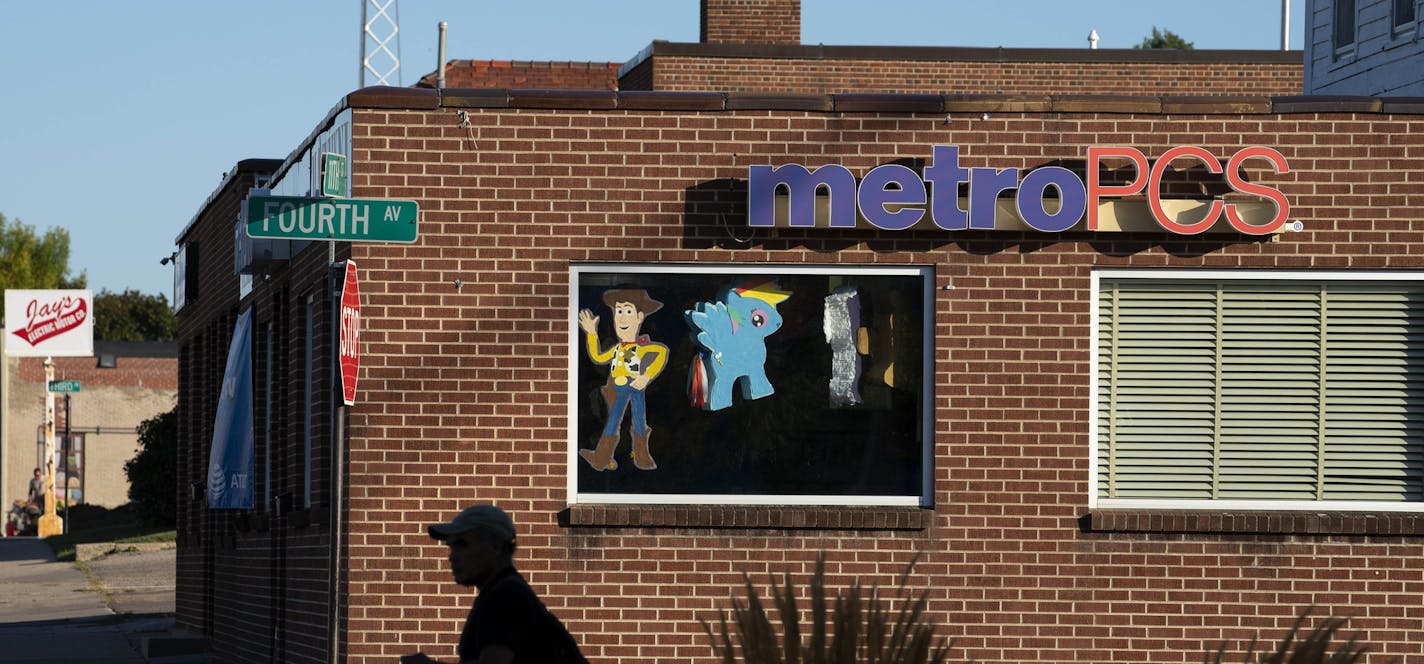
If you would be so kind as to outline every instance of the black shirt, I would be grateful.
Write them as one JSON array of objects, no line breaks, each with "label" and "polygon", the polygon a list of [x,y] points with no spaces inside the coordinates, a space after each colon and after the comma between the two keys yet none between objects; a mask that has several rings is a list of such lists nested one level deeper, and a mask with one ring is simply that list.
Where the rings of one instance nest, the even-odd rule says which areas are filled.
[{"label": "black shirt", "polygon": [[495,575],[488,585],[479,592],[461,635],[457,652],[462,660],[479,658],[482,648],[491,645],[502,645],[514,651],[514,664],[543,664],[586,661],[578,653],[574,641],[562,624],[543,605],[521,575],[512,567],[506,567]]}]

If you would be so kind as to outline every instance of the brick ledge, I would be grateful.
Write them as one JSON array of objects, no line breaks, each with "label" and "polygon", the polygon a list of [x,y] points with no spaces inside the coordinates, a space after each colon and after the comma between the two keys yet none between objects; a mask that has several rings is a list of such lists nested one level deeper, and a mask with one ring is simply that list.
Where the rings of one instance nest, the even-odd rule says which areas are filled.
[{"label": "brick ledge", "polygon": [[1202,533],[1419,536],[1424,535],[1424,514],[1413,513],[1319,512],[1276,511],[1230,512],[1156,510],[1099,509],[1088,512],[1084,529],[1095,532]]},{"label": "brick ledge", "polygon": [[913,507],[845,507],[759,506],[721,505],[595,505],[581,504],[569,506],[561,520],[571,527],[675,527],[698,528],[857,530],[922,530],[927,527],[933,514],[932,510]]},{"label": "brick ledge", "polygon": [[1322,96],[1220,96],[1051,94],[1047,95],[834,93],[830,94],[755,92],[712,92],[696,93],[657,91],[482,89],[430,89],[377,87],[353,91],[333,112],[346,108],[401,110],[434,110],[440,108],[518,108],[578,110],[647,110],[719,112],[741,110],[797,110],[813,112],[931,113],[997,112],[1004,113],[1056,113],[1248,115],[1334,113],[1380,114],[1385,113],[1419,113],[1424,107],[1424,99],[1412,97]]}]

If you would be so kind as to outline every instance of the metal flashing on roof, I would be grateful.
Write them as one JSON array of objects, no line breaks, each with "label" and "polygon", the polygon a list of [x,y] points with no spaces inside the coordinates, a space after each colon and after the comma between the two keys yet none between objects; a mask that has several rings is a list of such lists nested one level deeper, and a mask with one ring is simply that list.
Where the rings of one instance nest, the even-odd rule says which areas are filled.
[{"label": "metal flashing on roof", "polygon": [[174,240],[175,245],[181,243],[183,238],[223,191],[240,176],[248,174],[271,175],[284,163],[281,159],[249,158],[237,162],[234,167],[225,173],[219,184],[209,195],[200,206],[196,213],[177,235]]},{"label": "metal flashing on roof", "polygon": [[[508,108],[590,110],[651,110],[700,112],[748,110],[794,110],[820,112],[931,113],[1043,113],[1047,112],[1135,114],[1251,114],[1328,112],[1387,113],[1424,113],[1424,99],[1376,97],[1117,95],[1056,94],[1052,95],[1001,94],[847,93],[816,94],[763,92],[612,91],[501,89],[446,89],[425,91],[437,102],[435,108]],[[351,107],[431,110],[430,100],[421,95],[411,107],[392,106],[401,96],[350,96]]]},{"label": "metal flashing on roof", "polygon": [[178,357],[178,342],[173,340],[159,341],[112,341],[95,339],[94,344],[94,352],[96,356],[105,355],[123,358],[163,358]]}]

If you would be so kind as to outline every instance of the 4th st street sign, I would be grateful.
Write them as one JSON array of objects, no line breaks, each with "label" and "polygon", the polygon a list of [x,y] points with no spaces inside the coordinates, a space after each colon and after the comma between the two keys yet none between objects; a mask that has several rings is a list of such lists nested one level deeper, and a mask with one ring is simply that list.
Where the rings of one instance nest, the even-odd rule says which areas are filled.
[{"label": "4th st street sign", "polygon": [[249,237],[264,238],[412,243],[416,241],[418,208],[415,201],[394,200],[252,196],[246,200],[246,229]]}]

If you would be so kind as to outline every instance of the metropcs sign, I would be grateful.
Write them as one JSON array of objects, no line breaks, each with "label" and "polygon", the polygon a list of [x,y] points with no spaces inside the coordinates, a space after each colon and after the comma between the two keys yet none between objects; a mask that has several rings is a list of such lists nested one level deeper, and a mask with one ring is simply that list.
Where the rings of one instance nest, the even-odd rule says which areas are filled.
[{"label": "metropcs sign", "polygon": [[[1044,232],[1067,232],[1086,216],[1086,230],[1099,231],[1099,204],[1105,198],[1145,193],[1153,218],[1165,231],[1190,236],[1209,230],[1223,213],[1233,229],[1243,234],[1262,235],[1279,231],[1289,215],[1289,202],[1278,189],[1245,181],[1241,171],[1246,160],[1264,159],[1279,173],[1289,173],[1287,161],[1279,151],[1265,147],[1245,147],[1222,163],[1208,149],[1186,146],[1169,149],[1150,166],[1144,153],[1133,147],[1089,147],[1086,162],[1086,181],[1069,169],[1052,165],[1029,170],[1020,179],[1020,168],[965,168],[959,164],[959,146],[933,146],[932,158],[921,176],[906,166],[885,164],[867,171],[858,186],[851,170],[833,163],[811,170],[799,164],[750,166],[748,182],[748,226],[775,227],[777,192],[784,186],[788,200],[787,225],[794,228],[816,227],[816,191],[824,187],[829,194],[829,228],[856,228],[857,213],[875,228],[892,231],[908,229],[922,220],[927,211],[936,227],[943,230],[994,230],[999,193],[1017,189],[1014,201],[1019,217],[1032,229]],[[1212,199],[1202,219],[1182,223],[1165,209],[1162,194],[1162,180],[1171,162],[1186,159],[1198,161],[1212,174],[1223,175],[1233,191],[1271,201],[1276,214],[1263,223],[1249,224],[1236,203]],[[1126,185],[1108,185],[1101,182],[1100,167],[1106,159],[1128,160],[1136,172]],[[958,204],[959,185],[967,185],[969,192],[967,210]],[[1059,203],[1055,211],[1045,204],[1049,187],[1055,189]]]}]

